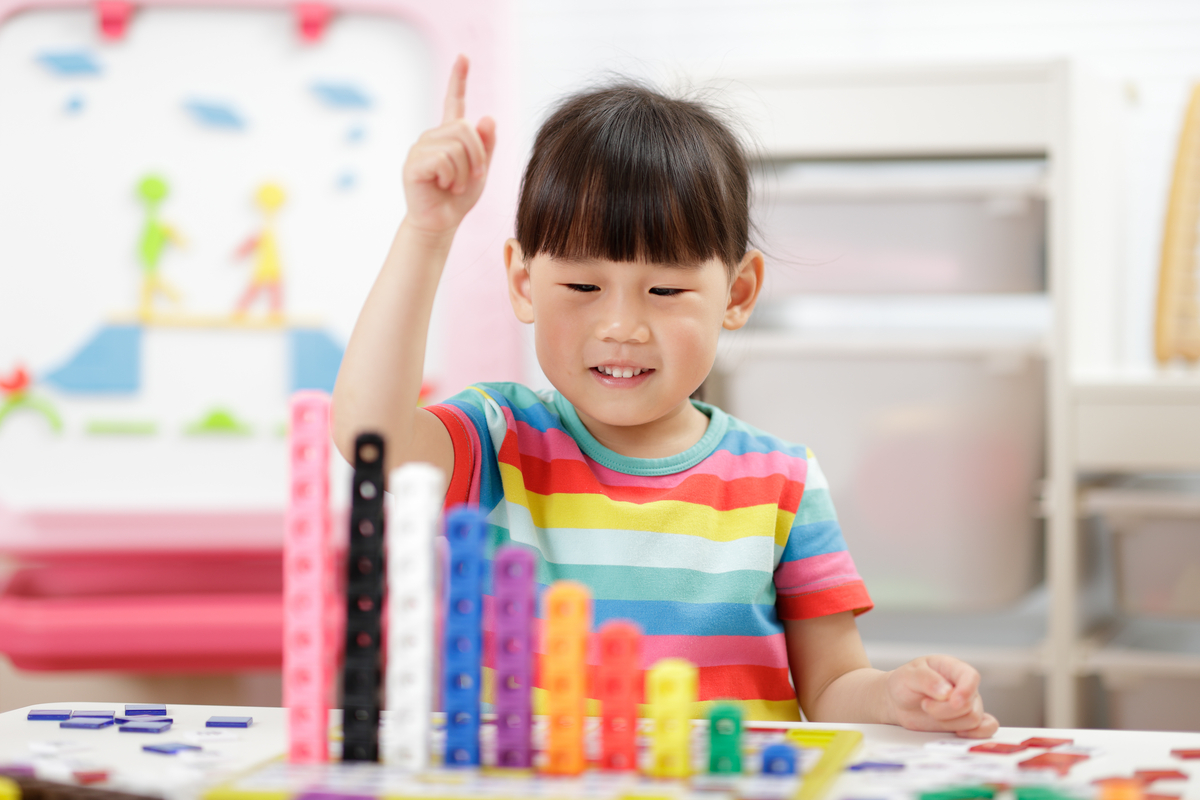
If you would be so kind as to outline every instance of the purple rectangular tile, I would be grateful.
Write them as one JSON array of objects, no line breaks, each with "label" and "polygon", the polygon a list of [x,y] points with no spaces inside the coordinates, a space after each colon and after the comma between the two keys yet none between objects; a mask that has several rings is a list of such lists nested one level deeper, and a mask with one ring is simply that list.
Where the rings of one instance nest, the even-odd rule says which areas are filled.
[{"label": "purple rectangular tile", "polygon": [[217,727],[248,728],[252,723],[252,717],[246,716],[212,716],[206,722],[206,727]]},{"label": "purple rectangular tile", "polygon": [[79,729],[98,729],[114,725],[114,719],[110,717],[106,718],[100,717],[84,717],[82,718],[73,718],[60,722],[60,728]]},{"label": "purple rectangular tile", "polygon": [[144,715],[159,716],[165,716],[167,712],[165,704],[125,704],[125,715],[130,716],[140,716]]},{"label": "purple rectangular tile", "polygon": [[116,712],[111,710],[77,710],[72,712],[71,718],[107,718],[111,719],[115,717]]},{"label": "purple rectangular tile", "polygon": [[170,755],[174,755],[180,752],[187,751],[198,751],[203,748],[195,745],[180,743],[157,743],[153,744],[142,745],[142,750],[149,752]]},{"label": "purple rectangular tile", "polygon": [[46,721],[55,720],[63,720],[70,719],[72,715],[72,711],[68,709],[31,709],[27,715],[27,720],[42,720]]},{"label": "purple rectangular tile", "polygon": [[147,719],[130,722],[119,727],[119,731],[123,732],[146,733],[161,733],[169,730],[172,726],[172,722],[167,720],[155,720]]}]

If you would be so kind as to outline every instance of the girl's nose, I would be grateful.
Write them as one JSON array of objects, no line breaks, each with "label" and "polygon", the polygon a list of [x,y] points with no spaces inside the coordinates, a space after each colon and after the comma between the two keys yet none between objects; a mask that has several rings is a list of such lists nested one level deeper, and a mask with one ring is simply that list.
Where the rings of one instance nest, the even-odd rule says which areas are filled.
[{"label": "girl's nose", "polygon": [[600,318],[597,332],[600,338],[606,341],[644,343],[649,340],[649,328],[639,303],[635,300],[614,296],[611,302],[606,305]]}]

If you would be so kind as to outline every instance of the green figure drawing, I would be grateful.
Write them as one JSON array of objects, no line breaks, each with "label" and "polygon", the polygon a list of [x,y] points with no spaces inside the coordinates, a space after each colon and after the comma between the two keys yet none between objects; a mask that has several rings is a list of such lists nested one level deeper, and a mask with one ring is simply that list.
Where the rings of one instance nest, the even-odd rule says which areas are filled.
[{"label": "green figure drawing", "polygon": [[141,180],[137,188],[137,194],[146,207],[146,219],[138,245],[138,256],[142,266],[143,277],[138,315],[143,319],[149,319],[153,314],[154,297],[158,294],[165,295],[173,304],[178,305],[181,299],[178,291],[160,277],[160,261],[168,244],[184,245],[183,239],[175,230],[158,218],[159,207],[169,192],[169,186],[164,179],[156,175],[148,175]]},{"label": "green figure drawing", "polygon": [[45,418],[55,432],[62,432],[62,421],[53,405],[46,399],[30,394],[29,389],[33,382],[23,366],[19,365],[8,376],[0,377],[0,391],[3,395],[3,399],[0,403],[0,428],[10,413],[22,409],[38,412]]}]

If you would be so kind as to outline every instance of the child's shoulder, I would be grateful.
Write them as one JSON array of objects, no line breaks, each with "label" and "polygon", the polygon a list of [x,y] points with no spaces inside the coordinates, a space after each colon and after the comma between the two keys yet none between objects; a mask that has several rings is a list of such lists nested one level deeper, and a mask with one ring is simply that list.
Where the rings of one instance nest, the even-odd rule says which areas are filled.
[{"label": "child's shoulder", "polygon": [[805,460],[812,459],[812,451],[803,444],[793,443],[761,429],[712,405],[697,402],[698,407],[713,419],[716,414],[723,414],[727,420],[725,435],[718,449],[726,450],[735,455],[750,453],[775,453],[785,456]]},{"label": "child's shoulder", "polygon": [[469,386],[455,395],[442,402],[465,409],[474,409],[484,413],[501,413],[505,410],[509,411],[515,419],[531,423],[544,430],[546,424],[557,424],[559,413],[557,406],[558,394],[554,389],[536,390],[517,382],[481,382]]}]

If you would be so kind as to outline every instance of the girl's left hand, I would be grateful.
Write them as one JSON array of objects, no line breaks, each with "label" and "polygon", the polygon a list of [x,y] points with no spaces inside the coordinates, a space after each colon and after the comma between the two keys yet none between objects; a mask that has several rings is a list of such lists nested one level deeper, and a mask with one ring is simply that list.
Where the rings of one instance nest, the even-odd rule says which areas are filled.
[{"label": "girl's left hand", "polygon": [[919,657],[888,673],[886,681],[887,696],[896,723],[911,730],[952,732],[965,738],[989,738],[1000,726],[995,717],[985,712],[978,690],[980,675],[973,667],[954,657],[941,655]]}]

